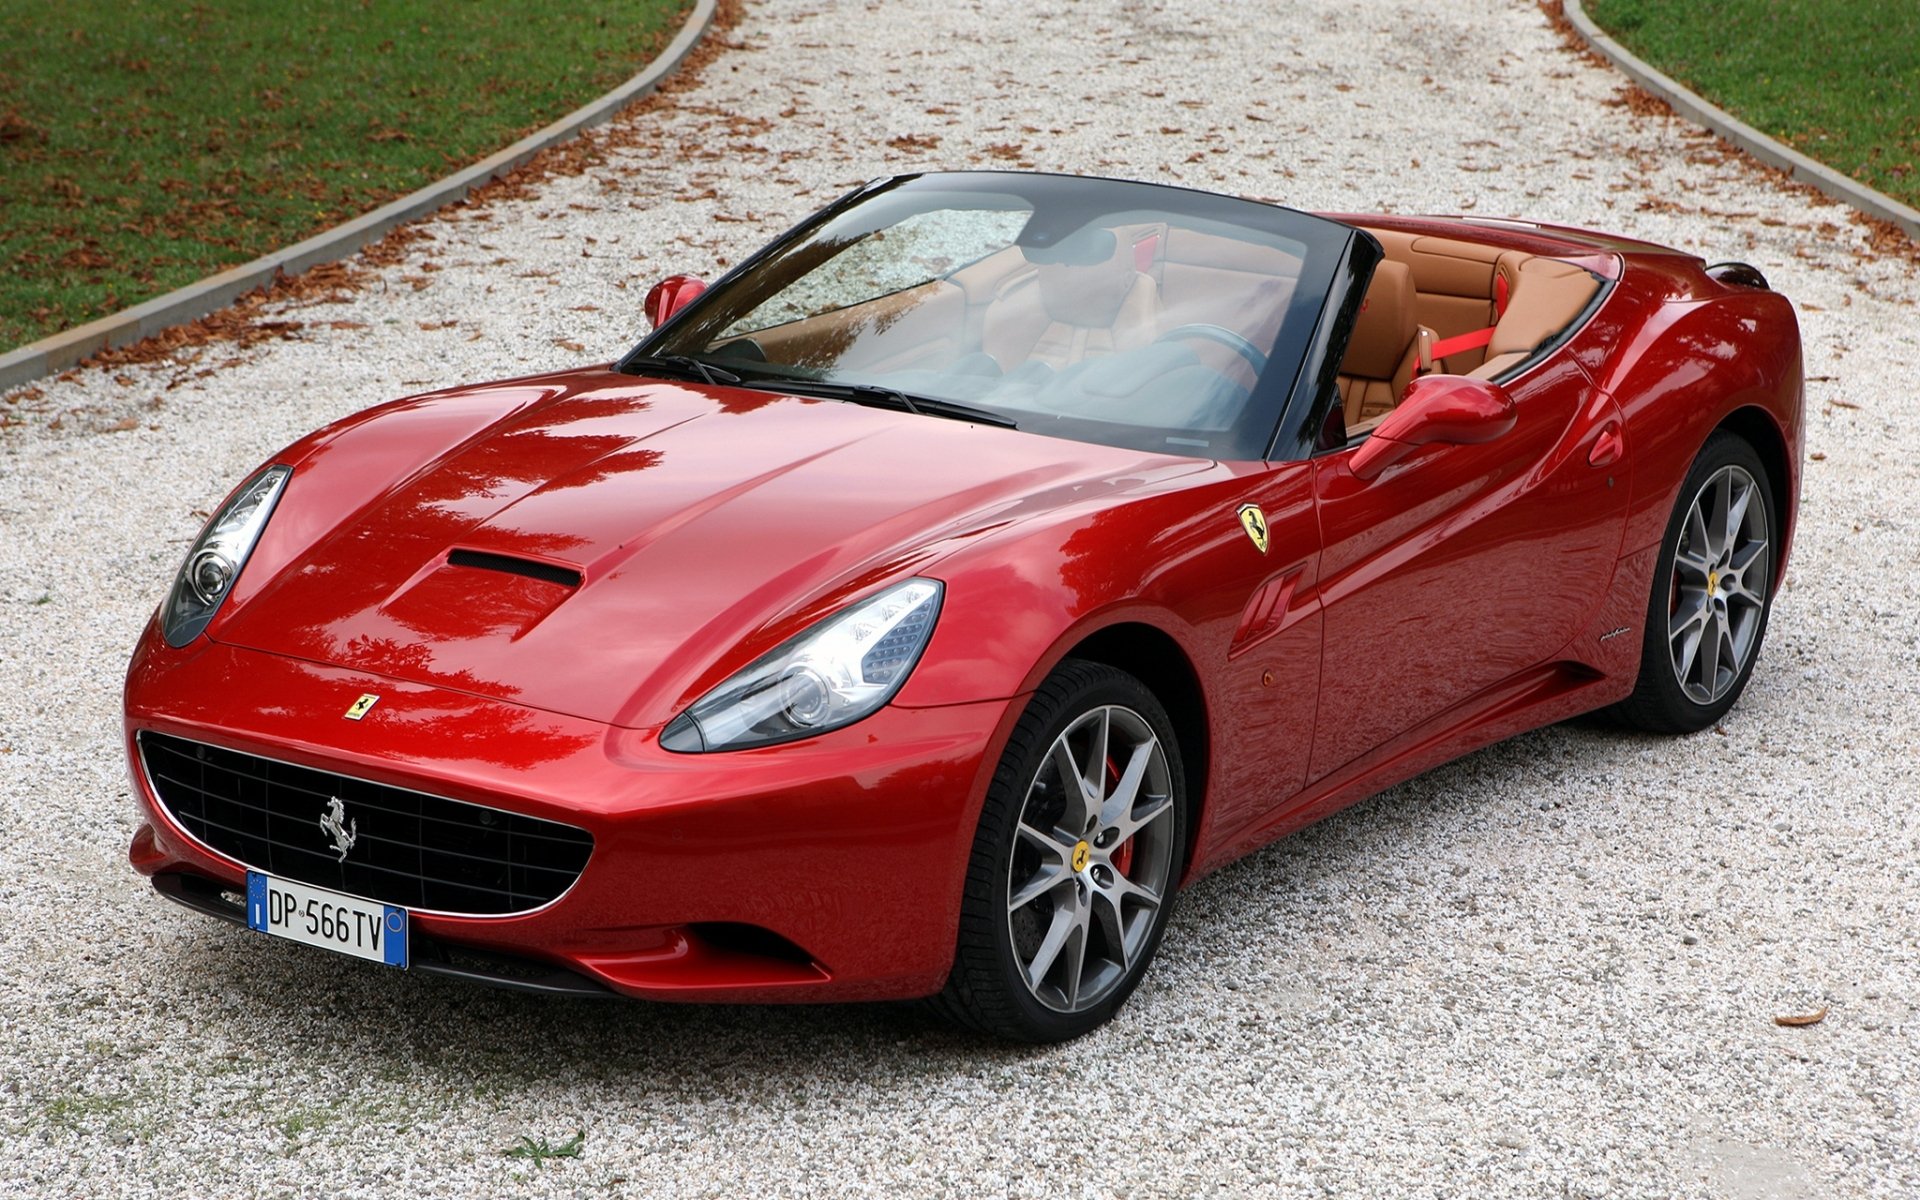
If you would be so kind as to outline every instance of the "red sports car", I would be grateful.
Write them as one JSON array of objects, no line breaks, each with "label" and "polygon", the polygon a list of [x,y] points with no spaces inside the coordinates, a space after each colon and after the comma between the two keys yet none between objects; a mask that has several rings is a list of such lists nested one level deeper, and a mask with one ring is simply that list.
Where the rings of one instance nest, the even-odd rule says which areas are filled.
[{"label": "red sports car", "polygon": [[1641,729],[1697,731],[1725,715],[1753,670],[1793,530],[1804,420],[1795,313],[1756,271],[1620,238],[1514,221],[1316,214],[1145,183],[1010,173],[884,178],[839,199],[710,287],[675,276],[648,297],[656,330],[620,363],[410,397],[352,416],[289,446],[218,507],[134,653],[126,686],[126,744],[145,817],[130,858],[165,896],[264,932],[381,962],[551,992],[722,1002],[930,998],[951,1017],[1011,1039],[1069,1039],[1106,1021],[1143,977],[1181,884],[1397,781],[1510,734],[1602,707]]}]

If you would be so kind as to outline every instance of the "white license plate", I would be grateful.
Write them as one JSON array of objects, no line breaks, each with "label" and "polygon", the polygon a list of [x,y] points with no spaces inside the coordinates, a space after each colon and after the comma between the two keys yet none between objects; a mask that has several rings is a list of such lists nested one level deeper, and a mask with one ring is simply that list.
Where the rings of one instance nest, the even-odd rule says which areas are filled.
[{"label": "white license plate", "polygon": [[247,916],[250,929],[403,969],[408,966],[408,913],[404,909],[250,871],[247,875]]}]

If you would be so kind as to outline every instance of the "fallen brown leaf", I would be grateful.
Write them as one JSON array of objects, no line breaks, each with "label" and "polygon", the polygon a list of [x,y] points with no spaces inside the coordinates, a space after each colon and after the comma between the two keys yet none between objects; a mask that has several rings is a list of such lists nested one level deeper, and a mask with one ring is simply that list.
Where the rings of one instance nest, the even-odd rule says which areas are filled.
[{"label": "fallen brown leaf", "polygon": [[1829,1006],[1824,1006],[1811,1014],[1777,1015],[1773,1018],[1776,1025],[1786,1027],[1803,1027],[1817,1024],[1825,1019],[1829,1011]]}]

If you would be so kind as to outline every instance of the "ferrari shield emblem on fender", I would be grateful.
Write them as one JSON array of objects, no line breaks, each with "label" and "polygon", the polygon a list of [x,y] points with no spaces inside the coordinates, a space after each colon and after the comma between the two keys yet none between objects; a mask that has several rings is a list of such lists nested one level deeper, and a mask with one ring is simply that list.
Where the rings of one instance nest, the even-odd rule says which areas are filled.
[{"label": "ferrari shield emblem on fender", "polygon": [[362,694],[353,703],[344,714],[345,719],[356,721],[361,720],[381,698],[376,694]]},{"label": "ferrari shield emblem on fender", "polygon": [[1269,531],[1264,513],[1257,504],[1245,504],[1239,508],[1238,515],[1243,527],[1255,546],[1264,556],[1269,550]]}]

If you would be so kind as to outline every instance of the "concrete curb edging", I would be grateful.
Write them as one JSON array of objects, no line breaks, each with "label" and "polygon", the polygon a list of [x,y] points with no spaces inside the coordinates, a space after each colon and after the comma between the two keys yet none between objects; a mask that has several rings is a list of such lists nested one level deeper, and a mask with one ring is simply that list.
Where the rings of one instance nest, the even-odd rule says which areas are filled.
[{"label": "concrete curb edging", "polygon": [[1580,0],[1563,0],[1564,15],[1589,46],[1650,92],[1669,103],[1678,114],[1715,132],[1759,159],[1861,211],[1900,227],[1910,238],[1920,243],[1920,211],[1827,167],[1737,119],[1631,53],[1599,27],[1586,14]]},{"label": "concrete curb edging", "polygon": [[119,312],[0,355],[0,389],[11,388],[63,370],[102,350],[135,342],[161,330],[212,313],[283,274],[292,275],[322,263],[339,260],[385,235],[389,230],[465,197],[469,192],[527,162],[534,154],[607,120],[633,102],[651,93],[663,78],[676,69],[711,26],[718,0],[698,0],[674,40],[646,68],[613,90],[472,166],[308,239]]}]

